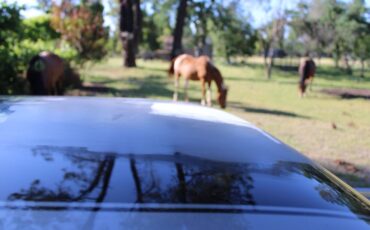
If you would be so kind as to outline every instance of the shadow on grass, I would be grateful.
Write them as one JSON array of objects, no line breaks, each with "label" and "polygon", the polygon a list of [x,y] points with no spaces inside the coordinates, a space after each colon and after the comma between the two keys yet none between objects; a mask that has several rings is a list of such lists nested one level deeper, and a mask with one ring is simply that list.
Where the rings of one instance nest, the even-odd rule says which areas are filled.
[{"label": "shadow on grass", "polygon": [[320,91],[320,92],[331,95],[337,96],[342,98],[343,99],[355,99],[359,98],[366,99],[370,99],[370,90],[364,89],[337,89],[333,88],[335,89],[324,89]]},{"label": "shadow on grass", "polygon": [[253,69],[264,69],[264,65],[262,64],[253,63],[247,62],[232,62],[234,63],[225,64],[225,65],[234,67],[241,68],[247,67]]},{"label": "shadow on grass", "polygon": [[[327,80],[332,81],[353,81],[370,82],[370,78],[361,78],[354,73],[351,75],[344,69],[332,67],[326,67],[318,66],[316,70],[316,77]],[[289,75],[282,74],[281,76],[283,77],[290,78],[296,76],[298,79],[298,66],[292,66],[276,65],[273,69],[280,71],[290,73]]]},{"label": "shadow on grass", "polygon": [[297,73],[298,75],[298,66],[291,66],[277,65],[279,66],[275,66],[275,68],[281,71],[293,73]]},{"label": "shadow on grass", "polygon": [[[133,77],[126,77],[123,79],[108,79],[104,81],[100,81],[96,83],[90,83],[92,84],[82,86],[80,89],[82,91],[91,93],[92,95],[99,94],[109,94],[118,97],[141,97],[143,98],[156,96],[161,97],[166,97],[170,98],[172,95],[172,91],[166,88],[167,84],[163,77],[153,75],[140,79]],[[106,86],[105,84],[119,83],[117,82],[125,82],[130,84],[134,86],[133,88],[125,89],[119,89],[114,87]]]},{"label": "shadow on grass", "polygon": [[[165,69],[161,68],[156,68],[144,66],[138,66],[135,68],[142,70],[152,71],[159,72],[163,72],[167,73],[168,71],[168,70],[166,67]],[[170,67],[170,63],[168,63],[168,68]]]},{"label": "shadow on grass", "polygon": [[257,82],[268,82],[271,81],[263,77],[259,78],[261,79],[257,78],[253,78],[241,77],[229,77],[225,78],[226,81],[230,80],[231,81],[242,81]]},{"label": "shadow on grass", "polygon": [[228,104],[230,107],[240,109],[245,111],[246,112],[254,113],[258,113],[270,115],[280,116],[284,116],[288,117],[297,118],[310,119],[310,117],[304,115],[300,115],[295,113],[279,110],[271,109],[259,108],[255,107],[245,106],[243,104],[236,102],[229,102]]}]

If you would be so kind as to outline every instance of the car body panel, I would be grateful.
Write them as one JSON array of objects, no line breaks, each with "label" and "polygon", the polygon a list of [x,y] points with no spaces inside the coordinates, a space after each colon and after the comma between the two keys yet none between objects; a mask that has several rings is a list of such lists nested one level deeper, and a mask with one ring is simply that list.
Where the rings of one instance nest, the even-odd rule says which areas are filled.
[{"label": "car body panel", "polygon": [[[150,154],[156,153],[171,154],[178,152],[224,160],[243,160],[247,162],[273,162],[282,160],[307,162],[308,160],[258,128],[243,120],[225,112],[185,103],[176,103],[135,99],[122,99],[66,98],[61,97],[41,98],[36,97],[3,101],[3,112],[0,132],[8,134],[3,137],[3,143],[18,146],[18,141],[22,140],[22,146],[65,146],[67,142],[69,147],[85,147],[93,151]],[[253,154],[245,154],[245,149],[249,150]],[[21,126],[23,132],[18,132]],[[225,152],[230,152],[225,157]]]},{"label": "car body panel", "polygon": [[113,229],[189,229],[337,229],[341,229],[346,230],[351,229],[362,230],[369,229],[369,224],[353,219],[319,216],[302,216],[292,215],[260,214],[250,213],[244,214],[236,213],[203,213],[175,212],[169,213],[147,212],[127,212],[105,211],[94,212],[80,211],[44,211],[40,210],[34,211],[18,210],[6,211],[0,210],[0,229],[68,229],[72,230],[77,229],[104,229],[108,230]]},{"label": "car body panel", "polygon": [[[307,228],[364,229],[369,228],[370,212],[369,201],[329,172],[252,124],[222,111],[189,104],[137,99],[70,98],[66,97],[14,97],[0,99],[0,228],[10,226],[22,228],[28,224],[36,229],[44,227],[69,229],[78,228],[113,229],[127,227],[134,229],[202,229],[209,227],[217,229],[274,228]],[[309,220],[308,225],[301,224]]]}]

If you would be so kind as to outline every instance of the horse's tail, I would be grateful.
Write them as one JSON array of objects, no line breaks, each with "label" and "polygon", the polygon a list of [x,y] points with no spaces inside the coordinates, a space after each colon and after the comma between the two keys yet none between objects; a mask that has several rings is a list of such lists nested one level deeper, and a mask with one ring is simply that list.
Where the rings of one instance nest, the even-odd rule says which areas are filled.
[{"label": "horse's tail", "polygon": [[35,95],[41,95],[45,94],[46,90],[44,84],[42,70],[43,72],[43,63],[42,58],[39,54],[32,57],[29,63],[27,71],[27,75],[26,77],[30,84],[31,89],[31,93]]},{"label": "horse's tail", "polygon": [[168,76],[171,77],[174,75],[174,69],[175,59],[177,58],[173,58],[171,61],[170,68],[168,70]]}]

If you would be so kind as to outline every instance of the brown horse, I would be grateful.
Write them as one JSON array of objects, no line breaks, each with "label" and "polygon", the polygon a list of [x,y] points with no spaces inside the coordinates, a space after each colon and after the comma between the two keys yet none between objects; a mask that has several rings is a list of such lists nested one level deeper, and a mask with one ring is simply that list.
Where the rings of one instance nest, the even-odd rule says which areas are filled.
[{"label": "brown horse", "polygon": [[[226,107],[226,100],[228,89],[225,85],[221,74],[219,70],[211,63],[210,59],[206,56],[194,57],[188,54],[184,54],[179,56],[172,60],[171,66],[169,70],[169,74],[174,76],[174,80],[175,88],[173,98],[176,102],[178,100],[178,96],[179,78],[181,76],[185,79],[184,92],[185,97],[185,101],[188,101],[188,96],[187,89],[188,91],[189,80],[201,81],[202,91],[202,98],[201,102],[203,106],[207,103],[208,107],[212,105],[211,87],[211,82],[215,81],[218,91],[218,96],[217,100],[222,109]],[[207,99],[206,96],[206,84],[207,86]]]},{"label": "brown horse", "polygon": [[65,65],[63,60],[59,56],[55,54],[50,52],[44,51],[37,55],[32,58],[29,64],[27,72],[27,79],[30,83],[31,93],[34,95],[58,95],[62,94],[63,89],[63,77],[65,69]]},{"label": "brown horse", "polygon": [[299,84],[299,88],[300,96],[303,97],[304,95],[308,84],[310,84],[310,88],[311,88],[316,70],[316,66],[314,61],[310,58],[308,57],[304,57],[306,58],[302,58],[300,63],[299,70],[300,79]]}]

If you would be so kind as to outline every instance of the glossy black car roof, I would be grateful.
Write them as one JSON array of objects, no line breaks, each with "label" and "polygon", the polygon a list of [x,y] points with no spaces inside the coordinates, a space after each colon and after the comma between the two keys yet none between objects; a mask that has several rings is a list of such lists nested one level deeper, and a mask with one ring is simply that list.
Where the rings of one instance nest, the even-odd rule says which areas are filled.
[{"label": "glossy black car roof", "polygon": [[121,154],[167,154],[171,155],[176,152],[209,159],[255,163],[274,163],[278,161],[303,162],[308,163],[307,159],[268,134],[251,124],[237,117],[222,111],[191,104],[135,99],[70,98],[66,97],[34,98],[22,98],[2,99],[0,121],[0,132],[8,134],[2,137],[2,143],[19,145],[19,140],[22,140],[22,146],[83,147],[92,151],[115,152]]},{"label": "glossy black car roof", "polygon": [[222,111],[185,103],[181,103],[136,99],[73,98],[65,97],[0,98],[0,218],[4,207],[10,210],[29,210],[78,211],[85,210],[95,212],[180,213],[225,213],[302,216],[332,218],[337,225],[339,219],[358,221],[357,225],[344,225],[369,227],[369,202],[334,176],[288,146],[246,121]]}]

